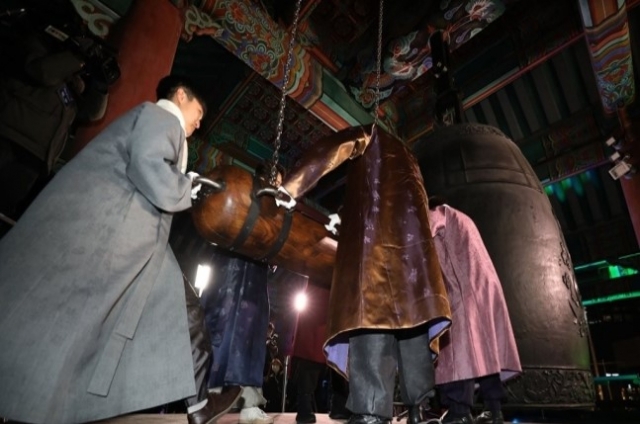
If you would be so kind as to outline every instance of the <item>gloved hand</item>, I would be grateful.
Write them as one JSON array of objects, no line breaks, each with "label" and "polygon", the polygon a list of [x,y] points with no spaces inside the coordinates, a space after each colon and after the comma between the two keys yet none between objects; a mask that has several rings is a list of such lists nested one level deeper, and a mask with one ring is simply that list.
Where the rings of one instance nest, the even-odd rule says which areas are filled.
[{"label": "gloved hand", "polygon": [[291,195],[283,186],[279,186],[277,192],[278,190],[278,195],[275,199],[276,205],[283,207],[288,210],[290,210],[294,208],[297,202]]},{"label": "gloved hand", "polygon": [[333,213],[328,216],[330,219],[330,223],[325,225],[325,228],[333,234],[336,235],[338,234],[338,230],[337,230],[336,226],[341,224],[341,220],[338,214],[337,213]]},{"label": "gloved hand", "polygon": [[[194,200],[197,198],[197,195],[200,190],[202,185],[201,184],[197,184],[193,186],[192,185],[191,194],[191,199]],[[191,180],[192,184],[196,178],[200,176],[198,173],[190,171],[185,175]]]},{"label": "gloved hand", "polygon": [[202,185],[201,184],[197,184],[197,185],[192,187],[191,194],[191,199],[194,200],[197,198],[198,193],[200,190]]}]

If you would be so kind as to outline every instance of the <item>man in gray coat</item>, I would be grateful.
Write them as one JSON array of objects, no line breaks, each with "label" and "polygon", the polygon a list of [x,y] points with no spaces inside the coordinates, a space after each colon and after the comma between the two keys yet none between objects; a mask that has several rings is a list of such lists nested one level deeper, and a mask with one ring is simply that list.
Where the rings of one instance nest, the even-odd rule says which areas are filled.
[{"label": "man in gray coat", "polygon": [[198,396],[194,371],[192,355],[182,274],[167,241],[173,214],[191,207],[192,180],[197,174],[185,174],[187,155],[186,139],[198,127],[204,113],[204,103],[185,80],[178,77],[167,77],[158,84],[158,103],[145,102],[124,114],[102,132],[59,172],[0,243],[0,417],[27,423],[68,424],[99,420],[189,397],[189,424],[211,423],[227,409],[241,393],[226,393],[217,398]]}]

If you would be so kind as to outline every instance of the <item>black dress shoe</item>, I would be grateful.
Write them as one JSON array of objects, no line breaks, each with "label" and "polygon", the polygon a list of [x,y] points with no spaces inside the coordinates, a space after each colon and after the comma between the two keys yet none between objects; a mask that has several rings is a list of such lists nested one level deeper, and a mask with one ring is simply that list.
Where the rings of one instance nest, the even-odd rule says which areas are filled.
[{"label": "black dress shoe", "polygon": [[494,412],[490,411],[484,411],[476,417],[476,424],[504,424],[504,419],[503,415],[501,411]]},{"label": "black dress shoe", "polygon": [[423,419],[422,412],[422,407],[419,405],[414,405],[409,407],[407,420],[407,424],[417,424],[421,423],[425,421],[427,421]]},{"label": "black dress shoe", "polygon": [[242,388],[239,386],[228,386],[230,387],[225,387],[221,393],[208,393],[207,402],[203,408],[188,415],[188,424],[211,424],[230,410],[240,397],[242,393]]},{"label": "black dress shoe", "polygon": [[460,416],[454,415],[449,413],[448,412],[442,420],[442,424],[474,424],[475,422],[473,417],[470,413],[466,415]]},{"label": "black dress shoe", "polygon": [[350,412],[345,410],[346,411],[335,411],[337,412],[331,411],[329,414],[329,418],[333,420],[347,420],[351,417],[351,413]]},{"label": "black dress shoe", "polygon": [[347,424],[390,424],[390,419],[374,415],[358,414],[353,414],[348,420]]},{"label": "black dress shoe", "polygon": [[307,413],[298,412],[295,417],[296,423],[303,424],[311,424],[316,423],[316,417],[314,413],[305,412]]}]

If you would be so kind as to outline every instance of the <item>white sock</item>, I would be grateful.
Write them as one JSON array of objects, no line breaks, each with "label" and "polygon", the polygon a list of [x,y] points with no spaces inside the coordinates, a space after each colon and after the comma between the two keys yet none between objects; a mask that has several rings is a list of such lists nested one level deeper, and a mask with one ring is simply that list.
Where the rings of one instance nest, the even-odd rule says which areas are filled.
[{"label": "white sock", "polygon": [[196,404],[189,407],[188,407],[187,411],[189,415],[190,414],[199,410],[203,408],[207,403],[208,399],[206,399]]}]

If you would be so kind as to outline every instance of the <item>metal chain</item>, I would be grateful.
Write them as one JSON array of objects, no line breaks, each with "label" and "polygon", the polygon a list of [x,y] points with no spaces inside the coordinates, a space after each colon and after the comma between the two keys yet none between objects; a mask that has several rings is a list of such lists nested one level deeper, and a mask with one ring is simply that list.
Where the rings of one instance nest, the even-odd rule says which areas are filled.
[{"label": "metal chain", "polygon": [[287,58],[284,69],[284,77],[281,90],[281,95],[276,132],[276,137],[274,143],[274,151],[272,157],[272,164],[269,181],[271,186],[276,187],[277,170],[277,166],[279,158],[279,152],[281,145],[281,139],[283,131],[284,114],[286,99],[286,90],[289,82],[290,72],[294,46],[302,0],[297,0],[293,23],[292,22],[290,37],[290,42],[288,47]]},{"label": "metal chain", "polygon": [[381,65],[382,42],[383,16],[384,0],[380,0],[379,5],[379,11],[377,45],[376,73],[375,99],[374,106],[374,127],[378,125],[379,120],[378,113],[380,97],[380,87]]}]

